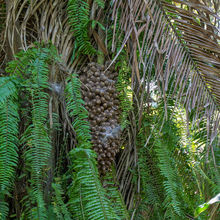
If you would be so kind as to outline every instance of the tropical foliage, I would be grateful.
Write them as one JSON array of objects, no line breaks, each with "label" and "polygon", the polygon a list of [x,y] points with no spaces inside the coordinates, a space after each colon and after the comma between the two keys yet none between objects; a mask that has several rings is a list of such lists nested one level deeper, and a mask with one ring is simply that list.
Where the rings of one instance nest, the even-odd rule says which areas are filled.
[{"label": "tropical foliage", "polygon": [[[219,171],[220,161],[219,138],[220,106],[220,54],[219,15],[220,5],[214,0],[179,1],[163,0],[128,1],[124,0],[78,0],[6,1],[0,0],[0,31],[1,35],[0,50],[0,219],[104,219],[201,219],[218,219],[219,212],[220,175]],[[113,70],[117,73],[116,87],[120,109],[120,126],[121,132],[120,149],[114,159],[111,170],[105,174],[99,172],[97,154],[93,149],[92,134],[92,126],[89,122],[89,113],[86,107],[84,93],[80,90],[84,83],[80,81],[81,71],[90,61],[105,65],[105,72]]]}]

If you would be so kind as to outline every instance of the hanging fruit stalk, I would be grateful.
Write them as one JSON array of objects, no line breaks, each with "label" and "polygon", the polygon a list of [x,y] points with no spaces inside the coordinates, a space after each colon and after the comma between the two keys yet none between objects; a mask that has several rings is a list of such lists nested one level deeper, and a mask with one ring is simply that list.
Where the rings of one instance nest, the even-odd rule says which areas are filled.
[{"label": "hanging fruit stalk", "polygon": [[119,118],[120,114],[118,94],[115,87],[116,81],[118,74],[112,69],[104,72],[107,66],[96,64],[98,63],[90,62],[88,66],[83,69],[80,75],[80,79],[82,82],[82,92],[85,102],[85,106],[89,113],[89,121],[91,125],[92,137],[93,149],[97,152],[98,156],[98,164],[100,172],[104,174],[111,169],[112,162],[114,161],[116,153],[119,151],[119,147],[121,128],[119,124]]}]

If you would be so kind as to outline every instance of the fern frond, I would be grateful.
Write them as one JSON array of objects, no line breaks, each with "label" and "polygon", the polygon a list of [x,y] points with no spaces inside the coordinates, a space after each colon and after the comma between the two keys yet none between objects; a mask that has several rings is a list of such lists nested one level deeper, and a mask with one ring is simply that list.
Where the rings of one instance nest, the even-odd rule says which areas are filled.
[{"label": "fern frond", "polygon": [[120,118],[120,122],[121,126],[122,129],[126,128],[129,124],[128,116],[130,112],[132,109],[132,90],[128,88],[130,84],[128,74],[129,76],[130,70],[123,58],[123,54],[120,60],[116,65],[116,67],[120,67],[119,72],[117,80],[116,88],[119,93],[120,107],[121,111],[122,110]]},{"label": "fern frond", "polygon": [[[137,210],[135,214],[135,219],[139,220],[143,220],[147,218],[150,219],[163,219],[163,206],[162,204],[164,200],[164,194],[163,181],[164,179],[160,172],[160,170],[157,165],[159,161],[155,152],[154,148],[150,147],[154,144],[151,138],[147,147],[145,146],[146,140],[149,135],[152,117],[150,114],[144,112],[142,120],[142,125],[137,137],[138,154],[138,158],[139,176],[136,177],[136,181],[140,177],[140,195],[138,199],[139,203]],[[155,208],[153,212],[151,211],[152,207]]]},{"label": "fern frond", "polygon": [[[31,166],[31,187],[32,191],[31,193],[37,205],[36,212],[39,219],[46,219],[46,210],[43,197],[42,186],[44,175],[44,169],[47,165],[48,159],[51,152],[51,146],[47,128],[48,108],[48,95],[46,91],[49,87],[48,82],[48,75],[49,73],[48,66],[49,61],[56,58],[54,47],[39,48],[32,48],[26,51],[22,51],[16,55],[17,59],[9,63],[7,68],[7,72],[16,77],[22,90],[28,93],[29,101],[31,104],[31,124],[27,128],[22,136],[21,141],[24,146],[24,153],[26,161],[26,167]],[[32,208],[33,211],[35,208]]]},{"label": "fern frond", "polygon": [[69,192],[68,192],[70,200],[69,199],[68,205],[69,209],[73,215],[75,219],[85,220],[88,219],[88,213],[86,213],[85,208],[85,201],[83,197],[82,190],[82,188],[80,182],[76,180],[76,178],[75,177],[70,187],[69,188]]},{"label": "fern frond", "polygon": [[69,23],[70,23],[77,46],[79,53],[85,54],[87,55],[91,55],[96,53],[96,51],[92,45],[89,40],[88,29],[89,21],[90,23],[89,16],[89,6],[86,0],[69,0],[68,3],[68,9],[67,7],[68,15]]},{"label": "fern frond", "polygon": [[[174,104],[172,100],[167,100],[167,113],[169,120],[165,121],[161,130],[158,126],[157,130],[155,133],[155,151],[158,158],[158,166],[160,170],[161,175],[164,177],[163,184],[165,192],[165,199],[163,203],[166,212],[165,216],[167,217],[183,219],[185,218],[185,213],[192,212],[192,204],[188,202],[193,199],[187,193],[188,189],[189,190],[187,185],[181,176],[185,174],[185,178],[190,178],[190,181],[194,181],[193,174],[188,165],[189,157],[181,142],[181,134],[180,129],[177,125],[176,113],[174,108]],[[158,107],[158,113],[161,118],[163,118],[165,113],[164,110],[163,103],[159,103]],[[191,189],[193,193],[196,189]],[[181,159],[182,156],[185,159]],[[171,115],[173,116],[171,120]]]},{"label": "fern frond", "polygon": [[181,207],[181,203],[178,200],[177,191],[181,188],[179,187],[177,179],[176,174],[173,167],[175,167],[175,164],[172,158],[173,158],[173,156],[168,149],[164,148],[166,147],[164,144],[160,143],[157,145],[162,147],[156,149],[157,155],[159,159],[159,165],[161,172],[161,173],[165,178],[164,183],[163,181],[164,188],[166,192],[166,198],[164,202],[166,208],[172,205],[172,206],[176,213],[180,216],[182,215],[180,205]]},{"label": "fern frond", "polygon": [[[162,130],[160,132],[160,127],[162,120],[158,123],[160,124],[155,132],[155,152],[157,156],[158,160],[158,165],[161,174],[164,178],[163,182],[163,186],[165,191],[165,198],[163,204],[166,211],[171,210],[171,213],[175,213],[181,219],[184,215],[183,207],[180,201],[181,200],[177,193],[183,188],[180,181],[176,167],[175,150],[180,147],[180,134],[178,129],[175,123],[173,117],[172,121],[171,118],[164,122]],[[163,102],[160,102],[157,108],[159,117],[163,118],[165,113],[164,111]],[[172,100],[170,104],[168,101],[167,113],[169,118],[173,111],[174,111],[173,106],[174,106]]]},{"label": "fern frond", "polygon": [[101,8],[104,9],[105,5],[105,2],[102,0],[95,0],[96,4]]},{"label": "fern frond", "polygon": [[[37,202],[41,204],[42,204],[42,201],[39,201],[42,199],[42,195],[43,196],[41,191],[37,191],[37,189],[29,188],[28,186],[27,191],[27,195],[22,198],[21,202],[23,206],[23,211],[21,215],[21,220],[31,219],[35,220],[42,219],[47,219],[46,211],[44,207],[40,209],[36,206],[36,200],[38,200]],[[39,196],[38,194],[39,192]]]},{"label": "fern frond", "polygon": [[74,219],[92,219],[96,220],[101,219],[107,220],[108,219],[118,219],[107,198],[106,193],[101,184],[97,167],[96,154],[91,148],[92,147],[91,143],[90,126],[88,120],[85,120],[88,118],[88,114],[87,110],[83,106],[84,102],[83,102],[80,91],[80,82],[76,75],[72,74],[68,79],[66,89],[66,95],[67,109],[71,117],[73,117],[73,126],[76,133],[77,147],[70,152],[72,159],[72,170],[76,171],[73,182],[69,190],[69,194],[70,198],[69,203],[69,208],[73,213]]},{"label": "fern frond", "polygon": [[17,93],[15,85],[13,82],[13,78],[11,77],[0,77],[0,103],[3,103],[7,101],[10,97],[11,96],[12,96]]},{"label": "fern frond", "polygon": [[84,102],[81,96],[80,88],[80,84],[81,85],[79,80],[75,74],[71,74],[71,76],[67,79],[66,92],[66,99],[67,109],[71,117],[75,118],[74,123],[73,121],[73,126],[77,134],[76,138],[79,146],[83,148],[87,148],[90,149],[91,147],[91,140],[90,127],[89,123],[86,119],[88,118],[88,113],[84,106],[83,107]]},{"label": "fern frond", "polygon": [[32,73],[31,85],[28,89],[30,95],[32,107],[32,123],[27,129],[23,137],[23,142],[25,143],[26,149],[25,155],[27,163],[31,164],[32,170],[32,175],[34,195],[36,195],[36,200],[38,204],[40,214],[45,212],[44,204],[43,199],[42,188],[43,168],[46,167],[51,151],[51,146],[47,128],[46,125],[48,114],[48,94],[44,90],[48,88],[48,69],[47,64],[39,52],[38,54],[39,58],[38,58],[30,63],[30,70]]},{"label": "fern frond", "polygon": [[53,200],[53,208],[58,220],[71,220],[71,216],[68,210],[66,205],[63,201],[63,194],[64,194],[60,184],[58,183],[54,183],[53,182],[52,187],[54,190],[55,194]]},{"label": "fern frond", "polygon": [[[194,193],[198,190],[196,184],[189,184],[192,182],[197,183],[193,170],[195,159],[190,158],[189,148],[183,145],[185,139],[182,139],[183,125],[179,118],[180,118],[180,109],[175,110],[173,100],[167,100],[167,110],[168,120],[163,121],[165,113],[163,103],[159,101],[158,105],[149,113],[143,115],[141,128],[138,135],[139,158],[138,162],[139,166],[139,173],[141,181],[141,201],[136,215],[137,220],[141,219],[145,219],[144,213],[151,219],[186,219],[186,213],[193,216],[193,209],[200,199],[198,195]],[[145,145],[146,141],[150,134],[152,135],[146,147]],[[155,127],[151,132],[150,128],[154,123]],[[150,211],[153,206],[154,211],[150,213]]]},{"label": "fern frond", "polygon": [[75,205],[80,202],[85,204],[84,209],[89,219],[100,220],[120,219],[115,213],[110,203],[99,179],[99,175],[95,159],[96,155],[91,149],[87,149],[75,148],[71,153],[74,159],[74,169],[77,171],[76,180],[81,187],[80,190],[77,188],[78,194],[81,194],[81,198],[71,200],[71,205]]},{"label": "fern frond", "polygon": [[108,173],[104,178],[103,183],[104,187],[106,190],[107,196],[110,201],[115,212],[120,219],[122,219],[126,220],[130,219],[130,217],[125,204],[122,196],[118,188],[117,187],[116,181],[114,181],[113,174],[114,173]]},{"label": "fern frond", "polygon": [[15,168],[16,168],[18,161],[17,147],[18,143],[18,124],[19,120],[18,107],[18,99],[17,90],[13,82],[11,82],[9,77],[5,78],[1,77],[0,80],[1,85],[0,90],[5,93],[1,93],[0,104],[0,205],[0,211],[1,219],[5,219],[7,217],[8,209],[7,204],[4,200],[6,195],[8,195],[11,188],[14,177]]}]

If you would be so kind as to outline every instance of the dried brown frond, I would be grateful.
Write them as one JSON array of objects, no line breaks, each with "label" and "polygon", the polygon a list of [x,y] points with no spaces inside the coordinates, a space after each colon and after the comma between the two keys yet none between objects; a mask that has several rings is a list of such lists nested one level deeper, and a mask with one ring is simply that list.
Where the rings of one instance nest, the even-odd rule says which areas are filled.
[{"label": "dried brown frond", "polygon": [[3,42],[4,46],[4,49],[10,50],[11,52],[5,54],[11,54],[11,57],[8,57],[9,60],[12,59],[13,55],[21,49],[26,50],[33,45],[33,43],[37,41],[46,43],[50,42],[55,45],[65,64],[65,69],[68,69],[69,72],[72,72],[75,66],[77,65],[78,59],[76,59],[72,63],[72,57],[74,46],[74,40],[73,35],[68,22],[67,13],[67,2],[59,0],[51,1],[53,0],[30,1],[24,0],[20,0],[16,1],[8,1],[7,6],[6,30],[4,32],[4,38]]},{"label": "dried brown frond", "polygon": [[[219,120],[220,79],[219,36],[218,30],[216,26],[219,22],[219,18],[215,12],[220,9],[215,8],[215,11],[206,5],[198,3],[198,8],[191,10],[187,10],[182,7],[179,8],[175,5],[171,5],[163,1],[161,8],[160,1],[145,0],[143,1],[119,1],[115,1],[114,7],[113,18],[116,19],[120,12],[120,28],[124,35],[124,45],[134,45],[130,52],[132,59],[133,70],[132,77],[133,88],[137,87],[140,88],[153,73],[153,66],[155,69],[155,78],[161,86],[161,95],[164,97],[165,103],[168,98],[176,98],[176,103],[182,103],[189,112],[196,110],[194,122],[198,119],[197,116],[202,112],[205,117],[207,117],[211,127],[217,129]],[[171,18],[175,20],[172,25],[163,8],[173,12],[176,8],[175,15]],[[195,7],[194,4],[184,1],[175,1],[178,2],[188,4],[187,7]],[[141,78],[139,71],[143,66],[143,73]],[[198,19],[201,19],[200,24],[207,22],[203,26],[198,24]],[[172,80],[171,88],[167,89]],[[133,49],[138,49],[138,56],[135,50]],[[114,43],[118,40],[114,38]],[[192,11],[197,10],[197,13]]]},{"label": "dried brown frond", "polygon": [[182,40],[185,44],[186,48],[189,50],[189,54],[195,63],[196,67],[198,71],[218,105],[219,105],[220,101],[220,90],[219,92],[220,84],[220,47],[219,43],[220,37],[220,33],[219,24],[220,18],[218,14],[220,7],[220,5],[212,1],[199,1],[199,0],[188,2],[190,1],[185,1],[175,0],[173,4],[170,4],[165,1],[162,1],[162,6],[165,10]]},{"label": "dried brown frond", "polygon": [[[153,78],[157,81],[160,91],[165,103],[165,112],[167,100],[171,98],[176,100],[176,107],[180,104],[184,106],[187,112],[194,112],[193,124],[199,126],[201,120],[206,117],[209,142],[210,146],[217,135],[219,130],[220,114],[220,61],[219,30],[219,18],[218,14],[220,5],[213,1],[187,1],[175,0],[173,4],[170,4],[165,1],[143,0],[114,0],[112,17],[115,22],[114,35],[112,48],[115,49],[118,39],[123,36],[123,41],[120,52],[124,46],[127,48],[132,65],[132,87],[139,103],[138,108],[138,112],[142,112],[143,105],[148,100],[141,100],[141,93],[146,92],[144,89],[148,83],[149,79]],[[119,180],[123,179],[122,184],[126,184],[129,188],[132,182],[127,179],[124,181],[125,176],[128,176],[130,172],[128,168],[130,159],[134,154],[136,148],[135,144],[129,144],[129,147],[121,154],[118,175]],[[116,20],[119,19],[119,27],[116,28]],[[141,114],[139,114],[136,120],[141,121]],[[119,36],[117,31],[122,33]],[[117,60],[118,53],[114,60]]]}]

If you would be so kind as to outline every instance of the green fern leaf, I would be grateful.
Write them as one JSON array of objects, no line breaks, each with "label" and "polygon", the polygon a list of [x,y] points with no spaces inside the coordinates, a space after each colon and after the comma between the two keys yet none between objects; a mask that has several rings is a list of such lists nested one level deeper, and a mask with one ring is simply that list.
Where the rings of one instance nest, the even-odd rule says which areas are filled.
[{"label": "green fern leaf", "polygon": [[105,5],[105,2],[102,0],[95,0],[96,4],[101,8],[104,9]]},{"label": "green fern leaf", "polygon": [[64,193],[63,192],[60,184],[56,182],[52,184],[52,188],[54,189],[55,195],[53,199],[53,205],[54,211],[56,215],[58,220],[71,220],[71,216],[68,210],[66,205],[63,201],[63,197],[62,199]]},{"label": "green fern leaf", "polygon": [[30,167],[31,173],[31,190],[30,194],[37,205],[37,207],[30,207],[30,209],[37,214],[39,219],[47,219],[46,209],[43,197],[42,186],[45,176],[44,169],[47,165],[51,150],[50,138],[49,138],[47,125],[48,113],[48,95],[45,91],[49,89],[48,78],[49,72],[48,67],[48,63],[51,59],[56,60],[57,58],[55,52],[54,47],[43,48],[39,47],[40,48],[32,48],[26,51],[22,51],[16,55],[17,59],[9,63],[7,68],[7,72],[16,77],[22,90],[28,95],[31,106],[31,124],[27,128],[22,136],[21,141],[24,148],[24,154],[26,161],[26,167]]},{"label": "green fern leaf", "polygon": [[3,76],[0,80],[0,91],[5,93],[1,93],[0,104],[0,205],[0,211],[1,219],[6,219],[8,211],[7,203],[4,201],[6,195],[8,195],[11,188],[14,177],[15,168],[16,168],[18,161],[17,147],[18,143],[18,124],[19,120],[18,109],[18,99],[17,90],[15,86],[12,82],[9,77],[5,78]]},{"label": "green fern leaf", "polygon": [[88,121],[86,120],[88,117],[88,113],[84,107],[80,91],[80,84],[79,80],[73,73],[68,79],[66,89],[66,97],[67,109],[71,117],[73,117],[73,126],[76,133],[77,148],[73,149],[70,153],[72,160],[72,165],[71,169],[75,171],[74,181],[71,186],[69,190],[69,196],[70,198],[68,206],[72,213],[73,213],[74,219],[92,219],[97,220],[101,219],[105,220],[110,219],[119,219],[112,208],[106,196],[106,192],[105,192],[99,179],[99,175],[96,162],[96,153],[92,150],[90,130],[90,126]]},{"label": "green fern leaf", "polygon": [[96,53],[96,51],[92,45],[89,40],[88,30],[88,26],[90,22],[89,17],[89,6],[87,2],[83,0],[69,0],[68,3],[68,17],[73,33],[73,37],[74,35],[78,48],[78,52],[82,54],[91,55]]}]

